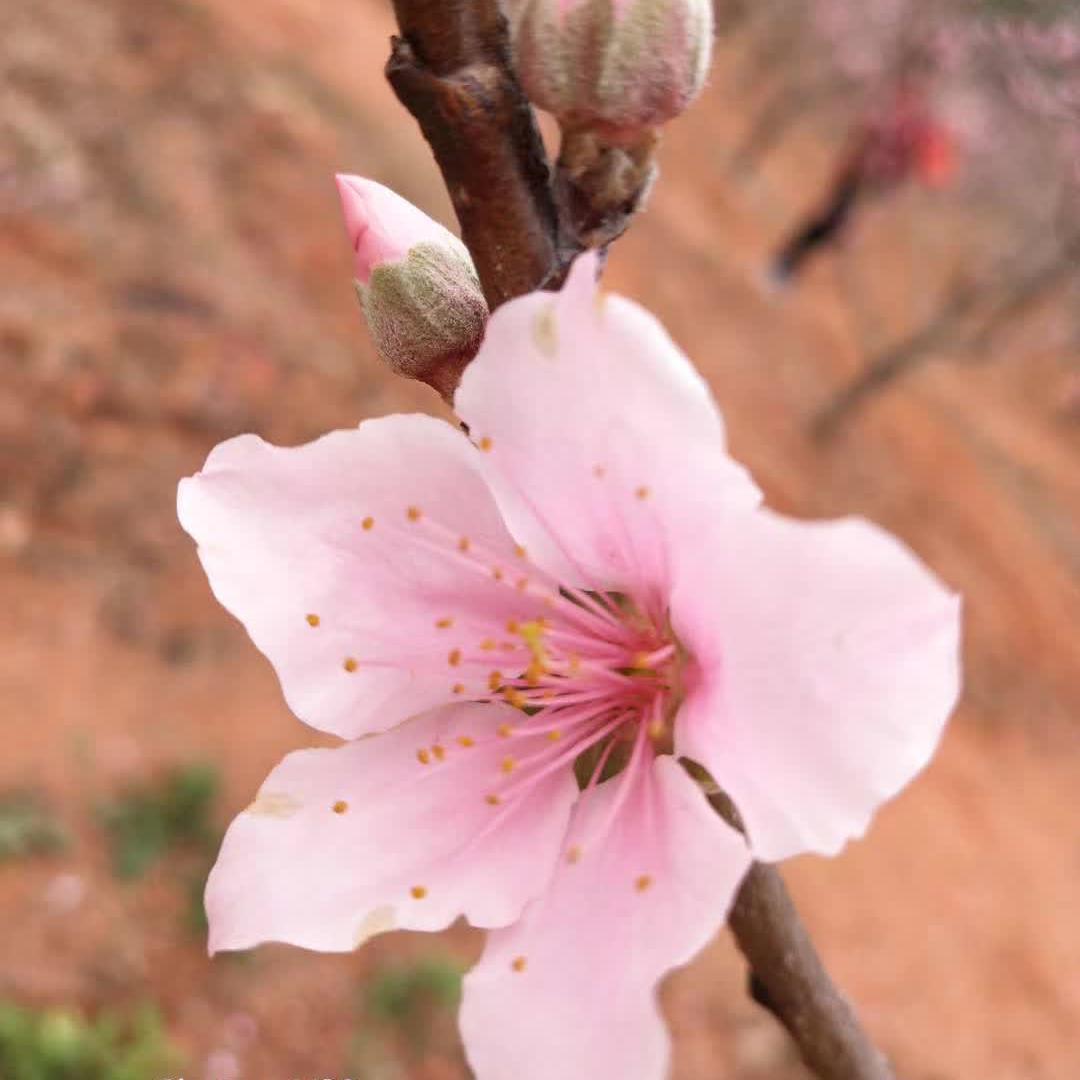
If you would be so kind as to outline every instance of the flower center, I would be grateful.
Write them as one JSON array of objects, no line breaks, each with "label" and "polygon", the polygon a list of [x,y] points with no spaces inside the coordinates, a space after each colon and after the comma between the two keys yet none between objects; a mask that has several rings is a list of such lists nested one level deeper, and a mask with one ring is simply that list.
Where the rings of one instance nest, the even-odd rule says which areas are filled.
[{"label": "flower center", "polygon": [[[673,721],[683,696],[683,672],[687,657],[659,604],[617,592],[561,586],[517,547],[510,562],[469,537],[456,534],[415,506],[408,506],[395,533],[408,529],[409,543],[431,557],[451,561],[455,575],[483,580],[468,609],[446,612],[433,621],[437,633],[446,635],[447,649],[438,662],[447,664],[451,693],[465,701],[506,703],[521,712],[520,720],[502,723],[492,738],[507,741],[499,775],[483,796],[494,806],[520,795],[553,770],[573,765],[582,789],[673,750]],[[452,749],[477,747],[480,734],[457,732],[436,744],[416,749],[417,761],[426,766],[440,763]],[[385,662],[373,658],[345,663],[347,672]],[[372,517],[361,522],[366,533],[379,529]]]},{"label": "flower center", "polygon": [[[583,789],[646,759],[653,753],[673,753],[673,719],[682,698],[683,653],[665,619],[663,625],[648,617],[626,595],[559,588],[558,602],[549,605],[550,615],[506,624],[508,634],[523,646],[514,655],[529,657],[525,668],[514,673],[491,672],[486,700],[506,702],[525,714],[521,723],[502,725],[498,734],[509,742],[502,771],[524,784],[571,762]],[[543,735],[551,746],[520,760],[513,755],[514,738]],[[519,785],[511,782],[498,793],[499,802]]]}]

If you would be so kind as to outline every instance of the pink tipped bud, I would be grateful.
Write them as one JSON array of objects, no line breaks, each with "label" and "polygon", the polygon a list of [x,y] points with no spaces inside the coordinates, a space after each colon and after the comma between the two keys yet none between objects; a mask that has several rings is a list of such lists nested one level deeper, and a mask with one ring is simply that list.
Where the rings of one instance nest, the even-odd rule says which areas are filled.
[{"label": "pink tipped bud", "polygon": [[443,394],[451,393],[462,368],[480,346],[489,312],[468,250],[457,237],[390,189],[361,177],[339,175],[336,179],[350,242],[353,248],[357,291],[375,344],[382,358],[396,373],[428,382]]},{"label": "pink tipped bud", "polygon": [[658,127],[680,114],[701,90],[707,74],[713,38],[713,0],[521,0],[515,25],[515,53],[521,81],[533,104],[554,114],[565,128],[593,130],[615,143],[633,144],[645,129]]}]

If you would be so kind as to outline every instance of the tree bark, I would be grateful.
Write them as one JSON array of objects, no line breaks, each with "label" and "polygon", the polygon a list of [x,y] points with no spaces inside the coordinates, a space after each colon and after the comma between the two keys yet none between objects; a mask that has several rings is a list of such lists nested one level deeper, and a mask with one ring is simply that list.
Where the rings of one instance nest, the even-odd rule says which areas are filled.
[{"label": "tree bark", "polygon": [[486,299],[493,310],[509,299],[538,288],[556,276],[559,266],[557,215],[551,190],[548,160],[535,120],[511,64],[508,26],[496,0],[395,0],[394,6],[402,36],[394,39],[386,75],[403,106],[416,118],[440,168],[461,227],[463,239],[472,254]]}]

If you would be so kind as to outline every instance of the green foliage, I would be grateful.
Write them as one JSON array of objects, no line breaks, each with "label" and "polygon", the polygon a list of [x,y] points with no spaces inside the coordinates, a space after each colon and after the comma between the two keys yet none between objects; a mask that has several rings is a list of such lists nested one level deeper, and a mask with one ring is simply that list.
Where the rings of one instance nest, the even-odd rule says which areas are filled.
[{"label": "green foliage", "polygon": [[367,989],[367,1004],[373,1015],[387,1022],[406,1024],[433,1007],[438,1008],[455,1009],[460,1000],[463,971],[456,962],[438,957],[428,957],[406,967],[397,967],[379,974]]},{"label": "green foliage", "polygon": [[217,845],[218,833],[212,822],[211,811],[219,789],[219,775],[214,766],[195,764],[173,770],[156,786],[134,787],[118,799],[102,807],[99,812],[110,843],[114,873],[123,880],[139,878],[172,847],[185,846],[208,852]]},{"label": "green foliage", "polygon": [[5,1080],[149,1080],[170,1075],[177,1067],[177,1056],[164,1031],[157,1011],[151,1007],[140,1008],[128,1019],[106,1013],[91,1022],[76,1012],[64,1009],[34,1010],[11,1003],[0,1002],[0,1076]]},{"label": "green foliage", "polygon": [[68,846],[69,838],[64,828],[44,806],[33,791],[15,791],[0,796],[0,861],[37,854],[52,854]]},{"label": "green foliage", "polygon": [[370,1080],[403,1080],[412,1073],[406,1062],[423,1060],[428,1053],[440,1049],[460,1056],[454,1025],[454,1015],[461,996],[462,968],[455,960],[439,957],[427,957],[410,964],[396,964],[376,974],[364,989],[360,1005],[366,1021],[354,1034],[350,1054],[352,1071]]}]

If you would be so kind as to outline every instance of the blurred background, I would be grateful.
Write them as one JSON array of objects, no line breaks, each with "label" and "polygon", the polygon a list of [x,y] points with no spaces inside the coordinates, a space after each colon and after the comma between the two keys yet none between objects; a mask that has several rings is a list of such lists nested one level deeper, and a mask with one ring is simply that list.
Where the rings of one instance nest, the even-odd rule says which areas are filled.
[{"label": "blurred background", "polygon": [[[247,430],[288,445],[390,410],[445,411],[426,387],[392,379],[376,362],[356,304],[332,175],[342,170],[376,177],[448,223],[450,210],[428,150],[381,78],[392,22],[386,0],[6,0],[0,9],[0,815],[0,1076],[7,1080],[348,1077],[370,1080],[456,1080],[466,1077],[453,1022],[460,976],[480,944],[465,928],[434,938],[391,934],[351,956],[319,956],[281,947],[207,960],[200,890],[223,829],[283,753],[316,740],[285,708],[272,670],[213,599],[174,513],[175,485],[222,439]],[[967,695],[934,764],[839,860],[796,860],[785,872],[827,961],[906,1080],[1066,1080],[1080,1075],[1080,631],[1080,29],[1069,5],[911,0],[721,0],[713,82],[700,102],[667,132],[652,204],[612,255],[608,283],[653,308],[705,373],[728,419],[732,444],[777,507],[796,515],[864,514],[899,534],[967,598]],[[776,1024],[744,995],[742,963],[725,933],[662,991],[674,1036],[676,1080],[804,1078]],[[782,258],[816,229],[827,234],[793,270]]]}]

